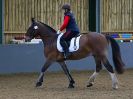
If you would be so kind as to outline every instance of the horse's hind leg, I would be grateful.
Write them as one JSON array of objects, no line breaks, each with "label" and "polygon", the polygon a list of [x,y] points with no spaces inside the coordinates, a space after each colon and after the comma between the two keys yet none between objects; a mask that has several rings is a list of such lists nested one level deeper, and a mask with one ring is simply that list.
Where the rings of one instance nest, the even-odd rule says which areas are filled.
[{"label": "horse's hind leg", "polygon": [[42,85],[44,74],[45,72],[52,63],[51,61],[46,61],[41,70],[41,72],[38,78],[36,85],[36,87],[38,87]]},{"label": "horse's hind leg", "polygon": [[74,84],[75,82],[72,77],[65,63],[66,62],[59,62],[59,63],[61,66],[64,72],[67,76],[69,80],[69,84],[68,88],[74,88]]},{"label": "horse's hind leg", "polygon": [[108,70],[112,80],[112,85],[113,89],[118,89],[118,80],[114,72],[113,68],[109,62],[107,58],[108,57],[104,57],[102,60],[103,63],[106,69]]},{"label": "horse's hind leg", "polygon": [[99,57],[95,56],[94,57],[96,65],[96,69],[94,73],[93,73],[89,79],[87,87],[91,87],[94,83],[94,81],[96,77],[99,73],[102,68],[101,59]]}]

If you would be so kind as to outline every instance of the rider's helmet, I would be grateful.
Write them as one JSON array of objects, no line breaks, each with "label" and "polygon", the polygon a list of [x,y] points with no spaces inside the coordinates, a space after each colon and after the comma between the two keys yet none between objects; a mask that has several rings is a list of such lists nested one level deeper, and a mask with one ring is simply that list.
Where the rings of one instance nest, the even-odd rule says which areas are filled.
[{"label": "rider's helmet", "polygon": [[62,7],[62,9],[67,10],[65,9],[70,10],[71,10],[71,8],[70,4],[64,4]]}]

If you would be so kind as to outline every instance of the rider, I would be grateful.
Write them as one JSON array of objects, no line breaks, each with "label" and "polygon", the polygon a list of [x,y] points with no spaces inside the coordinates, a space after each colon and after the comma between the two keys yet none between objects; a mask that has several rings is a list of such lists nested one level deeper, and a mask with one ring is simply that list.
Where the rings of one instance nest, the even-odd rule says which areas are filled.
[{"label": "rider", "polygon": [[72,12],[71,13],[71,8],[69,4],[64,4],[62,7],[62,8],[64,11],[64,21],[62,25],[58,31],[57,30],[58,35],[62,30],[66,29],[66,31],[61,38],[61,41],[60,41],[62,48],[63,46],[64,53],[64,57],[67,58],[68,58],[69,54],[70,56],[69,50],[69,46],[68,41],[72,40],[71,39],[79,34],[79,28],[77,24],[76,23],[75,17],[74,16]]}]

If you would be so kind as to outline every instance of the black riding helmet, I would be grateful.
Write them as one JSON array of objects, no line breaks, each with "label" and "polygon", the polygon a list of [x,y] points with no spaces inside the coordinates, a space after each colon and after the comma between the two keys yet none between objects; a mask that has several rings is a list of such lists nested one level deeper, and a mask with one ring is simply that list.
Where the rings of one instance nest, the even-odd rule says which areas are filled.
[{"label": "black riding helmet", "polygon": [[62,7],[62,9],[67,10],[65,9],[70,10],[71,10],[71,8],[70,4],[64,4]]}]

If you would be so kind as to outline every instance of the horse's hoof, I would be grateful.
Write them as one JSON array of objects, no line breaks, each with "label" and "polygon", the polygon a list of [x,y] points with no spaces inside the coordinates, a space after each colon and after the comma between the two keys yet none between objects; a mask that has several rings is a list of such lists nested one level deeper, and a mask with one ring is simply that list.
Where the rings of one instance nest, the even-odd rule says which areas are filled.
[{"label": "horse's hoof", "polygon": [[74,88],[74,85],[73,84],[69,84],[68,88]]},{"label": "horse's hoof", "polygon": [[118,90],[118,88],[113,88],[113,90]]},{"label": "horse's hoof", "polygon": [[42,82],[37,82],[36,85],[36,87],[38,87],[42,86]]},{"label": "horse's hoof", "polygon": [[94,84],[90,83],[86,86],[89,87],[94,86],[92,85]]},{"label": "horse's hoof", "polygon": [[118,88],[118,86],[113,87],[114,90],[117,90]]},{"label": "horse's hoof", "polygon": [[118,89],[118,83],[114,83],[112,86],[113,89],[116,90]]}]

